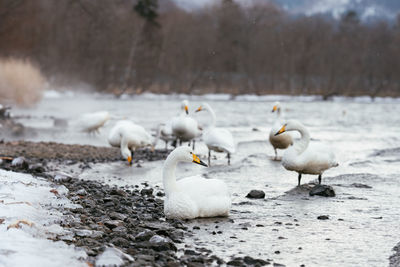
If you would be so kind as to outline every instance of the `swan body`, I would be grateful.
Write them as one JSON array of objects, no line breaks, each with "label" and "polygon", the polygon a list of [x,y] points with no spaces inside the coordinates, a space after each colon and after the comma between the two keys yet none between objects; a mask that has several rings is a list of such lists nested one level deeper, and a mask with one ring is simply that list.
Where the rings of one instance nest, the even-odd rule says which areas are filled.
[{"label": "swan body", "polygon": [[214,179],[206,179],[200,176],[193,176],[181,179],[176,181],[175,173],[176,167],[178,162],[193,162],[202,165],[207,166],[192,152],[191,148],[183,146],[177,148],[170,153],[165,162],[163,170],[163,183],[166,196],[164,203],[164,212],[167,218],[184,219],[192,219],[200,217],[205,217],[228,216],[231,205],[231,199],[227,186],[222,180]]},{"label": "swan body", "polygon": [[134,151],[138,148],[149,146],[154,146],[157,139],[157,137],[152,144],[152,138],[150,134],[141,126],[136,124],[131,121],[127,120],[122,120],[117,122],[115,126],[111,129],[108,137],[108,141],[110,145],[116,147],[120,147],[122,156],[127,159],[130,164],[132,163],[132,151]]},{"label": "swan body", "polygon": [[99,130],[111,117],[108,111],[98,111],[100,112],[88,113],[84,114],[78,119],[77,124],[81,131],[90,133],[94,132],[98,132]]},{"label": "swan body", "polygon": [[230,164],[230,155],[234,153],[236,149],[234,140],[232,135],[230,131],[221,128],[215,127],[216,117],[215,113],[209,104],[204,103],[195,111],[198,112],[204,110],[208,111],[211,116],[211,122],[207,129],[203,132],[203,139],[209,150],[209,155],[208,162],[210,166],[210,156],[211,158],[210,151],[212,150],[218,152],[223,152],[227,153],[228,157],[228,164]]},{"label": "swan body", "polygon": [[311,146],[309,143],[310,139],[310,135],[307,129],[299,122],[295,120],[291,120],[282,126],[282,128],[275,134],[278,135],[286,131],[296,131],[300,132],[301,136],[300,140],[295,142],[292,146],[285,151],[282,160],[282,164],[287,170],[299,172],[298,182],[300,186],[301,174],[308,174],[319,175],[319,183],[321,183],[321,179],[323,172],[332,167],[338,166],[338,162],[336,161],[334,153],[332,152],[330,148],[324,145],[312,143]]},{"label": "swan body", "polygon": [[185,111],[185,112],[176,117],[173,118],[171,122],[171,128],[174,136],[181,141],[190,141],[201,134],[200,130],[199,129],[197,121],[188,115],[188,101],[184,100],[181,105],[181,109]]},{"label": "swan body", "polygon": [[281,118],[282,114],[281,113],[281,106],[279,102],[275,102],[272,112],[276,112],[277,116],[275,121],[271,129],[269,136],[269,140],[274,149],[275,153],[275,161],[277,158],[277,149],[285,149],[289,147],[293,142],[291,135],[288,133],[283,133],[279,135],[275,135],[283,124]]}]

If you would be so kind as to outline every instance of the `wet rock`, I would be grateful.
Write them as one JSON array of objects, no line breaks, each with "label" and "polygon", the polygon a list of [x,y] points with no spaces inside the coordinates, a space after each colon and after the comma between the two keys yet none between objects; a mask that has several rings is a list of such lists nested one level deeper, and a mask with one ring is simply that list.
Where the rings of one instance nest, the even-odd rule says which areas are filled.
[{"label": "wet rock", "polygon": [[331,186],[327,185],[322,185],[318,184],[311,189],[309,193],[310,196],[315,196],[315,195],[327,197],[335,197],[335,192]]},{"label": "wet rock", "polygon": [[286,265],[278,263],[273,263],[273,267],[285,267]]},{"label": "wet rock", "polygon": [[128,247],[129,245],[129,241],[124,238],[120,237],[117,237],[113,238],[110,242],[115,245],[121,247]]},{"label": "wet rock", "polygon": [[136,235],[135,238],[136,241],[146,241],[151,240],[149,239],[155,235],[155,234],[156,233],[150,230],[146,229],[145,230]]},{"label": "wet rock", "polygon": [[253,265],[264,266],[270,264],[270,262],[260,259],[255,259],[249,256],[245,256],[243,260],[244,262],[245,263],[249,265]]},{"label": "wet rock", "polygon": [[247,198],[260,199],[261,199],[265,197],[265,193],[261,190],[251,190],[246,196]]},{"label": "wet rock", "polygon": [[176,229],[178,230],[173,230],[175,231],[170,232],[168,236],[170,237],[173,242],[177,243],[181,243],[184,237],[184,231],[180,229]]},{"label": "wet rock", "polygon": [[76,194],[80,196],[84,196],[88,194],[87,193],[85,189],[81,189],[77,191]]},{"label": "wet rock", "polygon": [[29,168],[29,164],[25,158],[23,157],[16,157],[18,158],[14,158],[11,163],[11,166],[17,167],[23,169],[27,169]]},{"label": "wet rock", "polygon": [[153,193],[153,188],[145,188],[140,191],[141,195],[152,195]]},{"label": "wet rock", "polygon": [[111,229],[115,228],[119,226],[122,226],[123,225],[123,221],[119,220],[106,220],[102,223],[106,226]]},{"label": "wet rock", "polygon": [[329,216],[327,215],[321,215],[316,218],[319,220],[329,220]]},{"label": "wet rock", "polygon": [[36,164],[32,164],[34,165],[29,166],[29,171],[33,173],[44,173],[46,171],[42,164],[38,163]]},{"label": "wet rock", "polygon": [[151,248],[152,248],[157,251],[165,251],[172,250],[177,251],[177,249],[175,245],[170,241],[168,239],[158,235],[154,235],[154,236],[150,238],[149,243],[151,244]]},{"label": "wet rock", "polygon": [[113,220],[119,220],[124,221],[127,217],[126,215],[116,212],[111,212],[109,215],[109,217]]},{"label": "wet rock", "polygon": [[389,267],[396,267],[400,266],[400,243],[399,243],[393,248],[394,254],[390,256],[389,261]]}]

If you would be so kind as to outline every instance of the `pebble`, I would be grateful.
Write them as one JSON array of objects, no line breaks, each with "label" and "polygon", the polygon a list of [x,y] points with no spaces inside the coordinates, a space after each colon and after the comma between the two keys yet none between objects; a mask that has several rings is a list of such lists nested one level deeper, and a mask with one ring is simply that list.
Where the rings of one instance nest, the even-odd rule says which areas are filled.
[{"label": "pebble", "polygon": [[263,199],[265,197],[265,193],[261,190],[252,190],[245,196],[248,198],[259,199]]},{"label": "pebble", "polygon": [[331,186],[327,185],[322,185],[318,184],[311,189],[309,193],[310,196],[315,196],[315,195],[327,197],[335,197],[335,192]]},{"label": "pebble", "polygon": [[329,220],[329,216],[327,215],[321,215],[316,218],[319,220]]}]

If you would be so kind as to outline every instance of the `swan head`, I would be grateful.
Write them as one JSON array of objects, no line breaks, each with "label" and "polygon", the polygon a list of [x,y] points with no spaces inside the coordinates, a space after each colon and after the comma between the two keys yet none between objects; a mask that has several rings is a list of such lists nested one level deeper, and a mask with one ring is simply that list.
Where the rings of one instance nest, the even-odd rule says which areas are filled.
[{"label": "swan head", "polygon": [[295,120],[290,120],[286,122],[275,135],[276,136],[283,133],[287,131],[291,131],[298,130],[304,128],[304,127],[299,121]]},{"label": "swan head", "polygon": [[188,113],[189,115],[189,111],[188,106],[189,105],[187,100],[183,100],[181,103],[181,109],[185,111],[187,115]]},{"label": "swan head", "polygon": [[132,165],[133,161],[132,163],[132,154],[129,148],[128,147],[124,147],[126,148],[121,149],[121,153],[123,157],[124,158],[128,161],[129,165]]},{"label": "swan head", "polygon": [[199,112],[205,110],[206,110],[210,111],[211,107],[206,103],[202,103],[197,109],[195,112]]},{"label": "swan head", "polygon": [[278,111],[279,112],[281,108],[280,102],[276,101],[278,102],[275,102],[273,107],[272,112]]},{"label": "swan head", "polygon": [[189,162],[195,163],[203,166],[207,167],[209,166],[202,161],[201,161],[197,155],[195,155],[190,147],[182,146],[180,147],[178,147],[172,151],[168,157],[169,158],[171,157],[178,161]]}]

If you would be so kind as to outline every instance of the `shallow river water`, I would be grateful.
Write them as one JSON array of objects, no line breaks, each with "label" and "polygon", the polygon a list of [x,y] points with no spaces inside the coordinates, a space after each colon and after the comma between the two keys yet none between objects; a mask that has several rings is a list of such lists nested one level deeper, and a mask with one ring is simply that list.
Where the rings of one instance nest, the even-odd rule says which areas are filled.
[{"label": "shallow river water", "polygon": [[[313,142],[322,142],[331,146],[340,165],[327,171],[323,176],[323,183],[333,186],[337,194],[335,198],[309,197],[307,190],[296,188],[298,174],[284,170],[279,161],[272,161],[273,150],[268,141],[268,134],[275,117],[271,112],[273,101],[219,100],[206,100],[215,110],[217,117],[217,126],[231,130],[237,143],[237,153],[232,156],[232,164],[227,167],[225,155],[216,153],[217,159],[212,161],[212,166],[208,168],[193,164],[182,164],[178,166],[177,176],[182,177],[200,173],[206,177],[225,180],[231,190],[233,203],[230,217],[195,220],[188,223],[189,228],[200,226],[192,230],[193,235],[186,238],[186,245],[197,247],[207,247],[220,257],[243,256],[247,255],[264,259],[272,259],[277,262],[291,266],[387,266],[391,250],[400,240],[400,114],[400,103],[395,101],[383,102],[358,101],[350,99],[328,102],[310,98],[287,98],[282,103],[285,118],[300,120],[309,129]],[[90,135],[76,131],[74,123],[81,113],[107,110],[117,117],[127,117],[149,130],[179,113],[180,99],[156,97],[148,97],[116,99],[99,95],[49,94],[37,107],[29,109],[14,109],[13,114],[19,117],[20,122],[37,130],[38,134],[30,136],[29,140],[99,145],[108,146],[105,136],[116,120],[110,120],[98,135]],[[98,180],[117,185],[134,185],[146,182],[153,186],[162,184],[162,161],[140,163],[142,167],[129,167],[122,162],[97,164],[79,174],[81,178]],[[252,200],[245,197],[251,189],[261,189],[267,194],[265,200]],[[66,128],[53,126],[53,118],[66,119],[70,125]],[[195,151],[204,158],[208,149],[199,141]],[[189,103],[191,112],[203,102],[199,97]],[[314,181],[317,176],[303,175],[302,183]],[[210,118],[207,113],[198,115],[199,120],[204,123]],[[329,220],[317,220],[319,215],[329,215]],[[163,142],[159,141],[158,148],[164,148]]]}]

